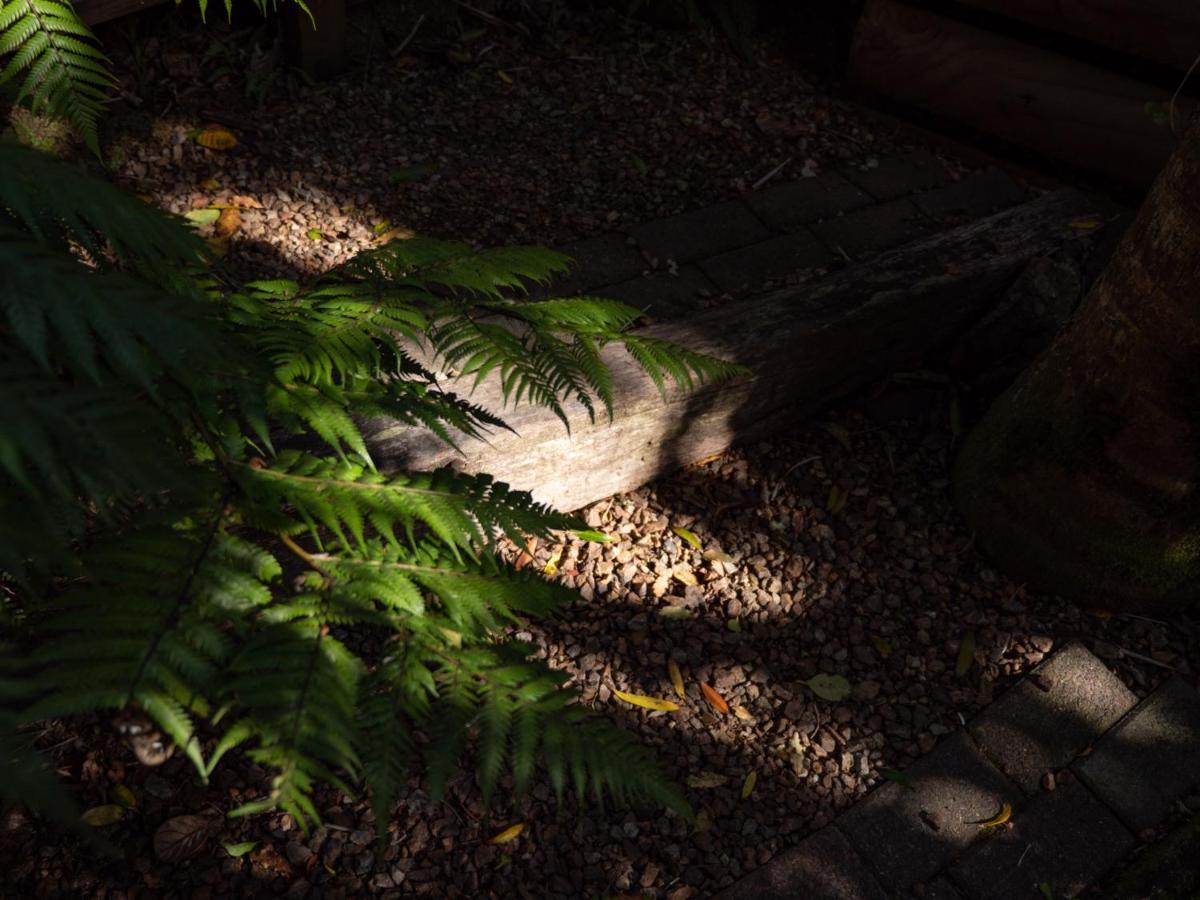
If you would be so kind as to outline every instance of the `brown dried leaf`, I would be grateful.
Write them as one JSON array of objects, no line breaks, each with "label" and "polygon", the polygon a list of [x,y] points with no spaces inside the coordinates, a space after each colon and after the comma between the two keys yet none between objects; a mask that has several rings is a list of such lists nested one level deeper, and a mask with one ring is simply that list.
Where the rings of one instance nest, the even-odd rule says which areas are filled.
[{"label": "brown dried leaf", "polygon": [[233,235],[240,229],[242,223],[240,211],[233,207],[227,207],[222,210],[215,224],[215,233],[218,238],[227,238]]},{"label": "brown dried leaf", "polygon": [[210,836],[210,823],[208,819],[195,815],[180,815],[167,820],[155,832],[153,842],[155,853],[163,861],[172,864],[177,864],[196,857],[204,848]]},{"label": "brown dried leaf", "polygon": [[700,684],[702,693],[705,699],[714,710],[721,714],[728,714],[730,711],[729,705],[714,688],[704,682]]}]

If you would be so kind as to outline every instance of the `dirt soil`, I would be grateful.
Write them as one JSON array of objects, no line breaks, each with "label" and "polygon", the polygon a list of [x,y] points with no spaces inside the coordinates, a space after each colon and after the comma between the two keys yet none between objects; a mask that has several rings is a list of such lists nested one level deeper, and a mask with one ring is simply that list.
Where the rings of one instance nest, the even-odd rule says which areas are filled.
[{"label": "dirt soil", "polygon": [[[701,812],[697,828],[658,810],[557,809],[544,783],[519,805],[484,810],[465,776],[436,804],[414,782],[379,850],[368,806],[326,789],[316,799],[325,824],[306,836],[283,813],[228,821],[223,812],[263,792],[269,773],[233,755],[204,788],[177,757],[156,768],[142,767],[102,717],[48,725],[40,740],[86,809],[121,799],[132,807],[103,833],[117,850],[109,857],[13,811],[0,826],[1,895],[15,897],[310,897],[707,897],[803,838],[952,732],[1055,648],[1080,639],[1141,696],[1176,670],[1194,681],[1200,646],[1197,614],[1166,622],[1089,610],[1033,594],[988,567],[951,503],[948,467],[959,437],[948,394],[938,381],[893,379],[779,440],[745,447],[583,512],[613,543],[538,545],[531,564],[551,570],[583,595],[564,621],[521,632],[574,677],[589,705],[642,735]],[[208,41],[127,24],[110,35],[112,56],[138,64],[125,74],[130,93],[110,135],[120,178],[177,212],[231,203],[241,208],[242,225],[227,246],[234,266],[258,274],[327,268],[395,226],[487,244],[514,240],[553,244],[737,195],[783,162],[790,177],[844,163],[865,166],[904,145],[759,44],[753,65],[741,63],[712,32],[659,32],[599,9],[542,20],[523,2],[497,7],[498,25],[470,13],[427,17],[397,54],[421,12],[397,1],[388,13],[356,12],[356,46],[364,65],[315,90],[281,75],[264,88],[247,84],[263,51],[237,31],[205,62]],[[162,861],[152,839],[163,821],[187,813],[209,820],[201,852],[186,863]],[[647,712],[621,702],[613,690],[672,698],[668,659],[676,661],[687,688],[680,712]],[[231,152],[205,150],[188,135],[215,119],[228,125],[241,141]],[[846,678],[852,693],[841,701],[824,701],[803,683],[821,672]],[[499,846],[487,839],[519,822],[521,835]],[[725,714],[700,695],[703,682],[731,707]]]}]

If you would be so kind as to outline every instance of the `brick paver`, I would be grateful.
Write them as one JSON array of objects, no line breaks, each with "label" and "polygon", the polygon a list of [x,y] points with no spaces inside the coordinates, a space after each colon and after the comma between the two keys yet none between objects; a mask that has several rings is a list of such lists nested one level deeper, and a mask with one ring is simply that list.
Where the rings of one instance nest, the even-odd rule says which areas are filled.
[{"label": "brick paver", "polygon": [[1076,763],[1075,768],[1082,779],[1136,832],[1151,827],[1167,816],[1174,801],[1200,782],[1200,695],[1180,678],[1173,678],[1146,699],[1123,721],[1097,743],[1094,752]]},{"label": "brick paver", "polygon": [[808,837],[796,847],[784,853],[719,895],[717,900],[833,900],[886,900],[887,895],[836,827],[829,826]]},{"label": "brick paver", "polygon": [[1080,783],[1073,781],[1052,792],[1044,793],[1013,815],[1010,823],[967,852],[950,870],[950,876],[972,900],[1045,900],[1045,896],[1073,898],[1117,863],[1135,845],[1135,839],[1119,820]]},{"label": "brick paver", "polygon": [[871,206],[813,225],[812,230],[826,244],[852,258],[859,258],[910,242],[930,232],[932,227],[909,199],[901,199]]},{"label": "brick paver", "polygon": [[690,265],[679,266],[676,275],[663,271],[598,288],[593,292],[598,296],[616,299],[643,310],[647,314],[658,319],[671,319],[686,316],[695,310],[695,297],[704,290],[712,296],[720,292],[698,267]]},{"label": "brick paver", "polygon": [[950,176],[943,163],[926,150],[918,150],[898,156],[882,159],[877,167],[870,169],[847,169],[842,173],[856,185],[880,200],[889,200],[919,191],[934,188],[950,181]]},{"label": "brick paver", "polygon": [[1103,663],[1079,644],[1073,643],[1060,651],[1036,669],[1031,676],[1006,693],[969,724],[968,729],[984,752],[1027,793],[1036,793],[1044,773],[1064,767],[1080,752],[1133,707],[1137,699]]},{"label": "brick paver", "polygon": [[701,261],[699,265],[712,281],[725,291],[733,291],[743,287],[758,285],[767,280],[778,280],[795,271],[824,265],[832,257],[828,248],[807,231],[800,231],[720,254]]},{"label": "brick paver", "polygon": [[830,172],[817,177],[769,186],[747,197],[747,203],[763,222],[781,231],[789,231],[799,226],[835,216],[874,203],[875,199],[838,173]]},{"label": "brick paver", "polygon": [[1001,211],[1022,202],[1025,198],[1025,191],[1004,172],[996,167],[991,167],[980,172],[974,173],[957,182],[927,192],[915,194],[912,198],[915,205],[927,215],[946,225],[957,225]]},{"label": "brick paver", "polygon": [[673,259],[679,262],[688,262],[761,241],[771,237],[769,229],[754,215],[746,204],[739,200],[722,203],[636,226],[629,232],[645,250],[662,261]]},{"label": "brick paver", "polygon": [[907,785],[887,781],[837,820],[837,824],[889,889],[902,891],[937,874],[950,861],[980,835],[976,823],[994,815],[1005,801],[1013,805],[1021,801],[1020,791],[984,758],[966,733],[958,732],[906,770]]}]

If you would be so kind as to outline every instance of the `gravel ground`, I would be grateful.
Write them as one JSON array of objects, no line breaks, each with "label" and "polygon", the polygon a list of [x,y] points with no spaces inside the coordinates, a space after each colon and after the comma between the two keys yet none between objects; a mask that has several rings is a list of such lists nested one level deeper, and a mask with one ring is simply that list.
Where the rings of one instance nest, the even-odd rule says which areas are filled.
[{"label": "gravel ground", "polygon": [[[1170,623],[1092,612],[1028,592],[987,567],[951,505],[947,473],[955,439],[941,392],[892,384],[782,438],[738,450],[584,511],[615,542],[535,547],[535,565],[555,560],[560,577],[584,595],[566,621],[528,631],[552,662],[571,672],[589,704],[642,735],[701,811],[698,828],[654,809],[557,811],[544,784],[519,808],[482,810],[466,777],[453,785],[447,803],[431,803],[416,784],[390,825],[391,843],[378,857],[369,810],[327,790],[318,799],[326,824],[305,837],[284,814],[226,821],[220,813],[262,792],[267,773],[233,756],[208,787],[196,786],[180,759],[145,769],[100,718],[49,726],[42,740],[85,807],[112,801],[116,785],[128,787],[137,805],[106,832],[121,852],[109,860],[12,812],[0,827],[4,896],[390,896],[567,898],[623,895],[678,900],[709,895],[819,828],[878,783],[883,769],[905,767],[1064,641],[1080,638],[1142,696],[1174,669],[1194,675],[1200,650],[1196,615]],[[786,159],[782,178],[844,164],[867,166],[903,145],[759,47],[755,65],[745,67],[709,34],[658,32],[598,10],[537,33],[517,16],[465,42],[451,19],[430,14],[402,54],[393,56],[355,30],[367,66],[326,87],[297,93],[283,81],[258,104],[234,71],[254,71],[255,51],[240,38],[225,38],[221,56],[200,64],[200,45],[136,33],[140,64],[110,142],[121,178],[175,211],[231,203],[243,211],[228,253],[238,268],[257,274],[321,270],[374,241],[380,223],[482,243],[559,243],[741,194]],[[164,820],[183,813],[210,817],[206,849],[188,864],[166,864],[152,850],[153,833]],[[688,689],[679,713],[651,713],[623,704],[613,689],[670,698],[667,659],[675,659]],[[366,33],[404,38],[420,12],[398,0],[387,19],[358,19]],[[188,135],[214,118],[232,125],[241,145],[224,153],[199,148]],[[841,703],[821,700],[801,683],[819,673],[844,676],[853,693]],[[515,841],[494,847],[486,839],[517,821],[526,825]],[[710,685],[732,708],[721,715],[700,694],[700,683]],[[965,673],[958,672],[963,640],[975,642]],[[256,845],[237,859],[221,848],[240,841]],[[747,798],[740,796],[750,772],[758,782]],[[694,533],[699,549],[674,531]]]},{"label": "gravel ground", "polygon": [[[314,272],[343,260],[393,228],[482,244],[527,243],[558,244],[742,195],[772,171],[776,180],[804,177],[841,164],[868,167],[910,145],[849,104],[836,99],[760,41],[750,65],[735,57],[714,31],[657,31],[606,8],[566,14],[550,24],[535,16],[490,24],[447,3],[397,3],[361,8],[355,15],[353,58],[372,62],[319,89],[298,88],[294,77],[270,77],[272,50],[259,48],[244,30],[214,42],[197,29],[181,30],[164,17],[165,36],[113,35],[110,40],[116,60],[132,59],[123,42],[136,43],[139,66],[126,72],[124,113],[114,118],[109,146],[120,177],[135,189],[177,212],[228,204],[241,207],[241,227],[230,247],[230,260],[248,274]],[[213,120],[227,124],[242,143],[226,152],[204,149],[191,136]],[[380,34],[397,46],[422,14],[429,13],[398,57],[369,37]]]},{"label": "gravel ground", "polygon": [[[282,815],[223,822],[217,814],[262,790],[266,774],[243,761],[230,761],[207,791],[190,783],[184,764],[172,760],[159,771],[140,767],[101,724],[46,734],[68,779],[79,782],[85,806],[105,801],[117,783],[129,786],[139,806],[109,832],[125,856],[109,865],[17,819],[1,835],[13,896],[122,896],[137,889],[175,896],[236,896],[259,890],[292,896],[585,897],[624,895],[679,899],[707,896],[817,829],[879,782],[883,768],[903,769],[1056,647],[1076,638],[1098,654],[1142,697],[1175,668],[1194,679],[1200,641],[1195,615],[1169,623],[1086,610],[1028,592],[987,567],[951,505],[946,474],[954,442],[942,394],[905,388],[856,401],[786,438],[737,450],[642,490],[601,502],[584,511],[589,521],[618,539],[607,545],[576,543],[534,548],[535,565],[557,560],[559,576],[585,596],[564,622],[524,634],[544,644],[549,659],[572,673],[590,705],[641,734],[687,791],[701,816],[698,829],[653,809],[557,811],[544,784],[519,808],[484,811],[465,777],[453,786],[446,804],[432,804],[416,786],[391,823],[391,845],[377,858],[369,812],[327,791],[319,802],[327,824],[306,838]],[[150,850],[151,834],[165,818],[182,812],[214,816],[211,848],[186,866],[161,863]],[[673,698],[667,659],[677,660],[688,690],[679,713],[651,713],[623,704],[612,689]],[[843,675],[854,689],[844,702],[823,702],[801,683],[819,673]],[[485,840],[516,821],[526,826],[515,842],[494,847]],[[700,695],[699,683],[710,684],[733,709],[720,715]],[[231,859],[219,844],[257,841],[247,856]],[[958,675],[961,645],[969,633],[975,642],[968,669]],[[746,800],[740,794],[751,771],[758,783]],[[674,529],[694,533],[702,548],[691,547]],[[667,618],[664,609],[687,609],[689,618]]]}]

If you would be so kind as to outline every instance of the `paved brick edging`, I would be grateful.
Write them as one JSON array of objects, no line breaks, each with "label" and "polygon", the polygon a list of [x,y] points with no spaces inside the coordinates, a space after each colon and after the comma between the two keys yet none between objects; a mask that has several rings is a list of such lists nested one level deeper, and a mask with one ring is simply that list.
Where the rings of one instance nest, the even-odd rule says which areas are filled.
[{"label": "paved brick edging", "polygon": [[[1038,900],[1073,897],[1098,880],[1136,845],[1136,833],[1165,819],[1175,801],[1200,783],[1200,695],[1180,677],[1172,678],[1140,702],[1101,662],[1077,642],[1059,651],[904,773],[905,783],[886,781],[836,820],[719,895],[719,900],[878,900],[889,897],[922,897],[926,900]],[[1013,806],[1008,824],[985,832],[975,824],[994,815],[1005,801]]]},{"label": "paved brick edging", "polygon": [[988,168],[953,183],[941,162],[925,150],[882,160],[876,169],[833,171],[811,178],[767,186],[746,196],[558,247],[576,260],[571,274],[545,291],[556,295],[592,293],[624,300],[658,319],[680,319],[694,311],[696,298],[756,288],[769,281],[781,281],[795,272],[861,259],[927,235],[1011,207],[1027,199],[1025,191],[1000,169]]}]

